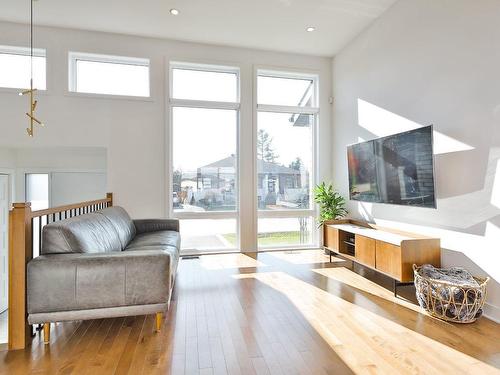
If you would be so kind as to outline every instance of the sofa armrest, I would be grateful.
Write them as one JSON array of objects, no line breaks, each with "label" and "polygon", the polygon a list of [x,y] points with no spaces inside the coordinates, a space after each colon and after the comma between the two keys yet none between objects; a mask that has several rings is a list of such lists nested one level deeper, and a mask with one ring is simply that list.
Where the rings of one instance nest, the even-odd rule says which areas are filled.
[{"label": "sofa armrest", "polygon": [[42,255],[28,262],[27,290],[28,294],[28,313],[36,313],[77,310],[148,304],[168,303],[171,286],[171,265],[173,261],[169,253],[161,250],[146,250],[140,251],[100,253],[96,254],[82,253]]},{"label": "sofa armrest", "polygon": [[179,219],[141,219],[139,220],[133,220],[138,234],[157,231],[162,231],[166,230],[179,232]]}]

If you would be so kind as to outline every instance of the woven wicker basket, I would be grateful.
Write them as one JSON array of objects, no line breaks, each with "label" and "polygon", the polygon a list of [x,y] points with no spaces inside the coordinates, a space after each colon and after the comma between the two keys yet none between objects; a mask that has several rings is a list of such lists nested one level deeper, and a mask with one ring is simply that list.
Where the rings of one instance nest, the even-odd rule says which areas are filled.
[{"label": "woven wicker basket", "polygon": [[427,311],[430,315],[443,320],[458,323],[473,323],[482,313],[482,308],[485,302],[486,296],[486,286],[489,278],[485,278],[473,277],[479,283],[479,287],[459,286],[449,282],[431,279],[421,275],[420,271],[421,267],[413,265],[416,293],[417,299],[421,307]]}]

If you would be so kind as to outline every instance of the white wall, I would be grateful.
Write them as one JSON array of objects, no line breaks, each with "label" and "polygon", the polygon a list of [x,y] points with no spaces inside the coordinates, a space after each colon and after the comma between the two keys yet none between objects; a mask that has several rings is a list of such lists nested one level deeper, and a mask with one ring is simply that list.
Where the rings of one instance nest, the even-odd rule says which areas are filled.
[{"label": "white wall", "polygon": [[[241,73],[241,134],[240,154],[246,155],[248,161],[253,152],[252,143],[244,140],[252,138],[253,104],[252,92],[254,67],[261,66],[317,72],[320,76],[320,134],[319,155],[322,161],[319,172],[319,179],[331,179],[330,147],[331,131],[330,105],[327,100],[331,94],[331,59],[290,54],[200,44],[86,31],[43,27],[35,27],[35,46],[47,49],[48,64],[47,79],[47,92],[39,95],[38,117],[46,123],[46,128],[37,129],[34,139],[26,138],[25,125],[26,98],[21,98],[14,92],[0,92],[0,145],[31,147],[35,146],[81,146],[106,147],[108,151],[108,190],[113,192],[116,204],[126,207],[133,217],[159,217],[167,215],[168,151],[166,103],[168,96],[166,71],[170,60],[202,62],[239,66]],[[67,91],[67,51],[73,51],[149,58],[151,62],[151,98],[142,100],[110,98],[74,94]],[[26,25],[0,22],[0,44],[15,45],[27,45]],[[242,197],[248,197],[241,202],[249,213],[253,206],[251,180],[241,179],[240,184]],[[250,238],[256,219],[246,216],[241,219],[247,222],[241,225],[241,238]]]},{"label": "white wall", "polygon": [[[10,181],[13,201],[22,203],[25,199],[25,173],[49,173],[54,177],[60,177],[55,181],[53,195],[63,193],[60,197],[51,199],[51,206],[54,206],[86,200],[96,199],[105,197],[106,190],[107,150],[101,147],[4,147],[0,146],[0,173],[6,173],[11,176]],[[86,184],[75,189],[76,180],[66,179],[71,173],[82,182],[86,180]]]},{"label": "white wall", "polygon": [[500,2],[493,0],[470,1],[466,0],[400,0],[334,58],[333,69],[334,112],[333,119],[333,154],[334,182],[344,195],[348,196],[346,145],[424,125],[435,124],[436,175],[438,210],[374,204],[349,203],[350,212],[353,217],[370,219],[380,224],[441,237],[443,247],[442,262],[444,266],[464,266],[476,274],[491,276],[486,312],[491,318],[500,319],[500,124],[500,51],[498,44],[500,37]]},{"label": "white wall", "polygon": [[55,172],[50,174],[50,206],[55,207],[80,202],[101,199],[106,196],[106,174],[102,172]]}]

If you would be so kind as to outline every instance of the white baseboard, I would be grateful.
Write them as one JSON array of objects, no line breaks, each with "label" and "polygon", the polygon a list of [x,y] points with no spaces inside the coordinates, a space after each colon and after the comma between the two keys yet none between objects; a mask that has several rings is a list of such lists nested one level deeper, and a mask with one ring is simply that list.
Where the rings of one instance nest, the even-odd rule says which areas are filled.
[{"label": "white baseboard", "polygon": [[483,307],[484,315],[486,317],[496,322],[496,323],[500,323],[500,308],[496,306],[486,303],[485,303]]}]

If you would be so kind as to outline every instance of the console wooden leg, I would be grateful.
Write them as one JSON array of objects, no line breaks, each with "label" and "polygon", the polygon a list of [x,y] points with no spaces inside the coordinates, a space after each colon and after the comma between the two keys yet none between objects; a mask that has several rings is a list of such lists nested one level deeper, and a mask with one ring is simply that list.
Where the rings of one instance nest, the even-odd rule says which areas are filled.
[{"label": "console wooden leg", "polygon": [[43,334],[44,344],[49,344],[50,340],[50,324],[49,322],[45,322],[43,326]]},{"label": "console wooden leg", "polygon": [[157,314],[156,312],[156,332],[160,332],[161,326],[162,324],[163,314],[162,312],[158,312]]}]

